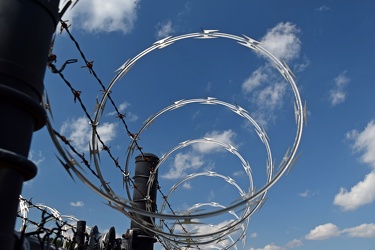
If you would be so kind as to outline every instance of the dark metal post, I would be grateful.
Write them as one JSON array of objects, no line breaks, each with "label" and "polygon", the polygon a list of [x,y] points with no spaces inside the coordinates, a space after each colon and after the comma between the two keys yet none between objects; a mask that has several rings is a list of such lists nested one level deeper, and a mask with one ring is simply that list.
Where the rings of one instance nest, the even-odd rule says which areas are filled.
[{"label": "dark metal post", "polygon": [[60,0],[0,0],[0,7],[0,204],[0,249],[14,249],[14,238],[13,234],[18,206],[18,199],[22,189],[23,182],[33,178],[37,172],[36,166],[27,159],[33,131],[37,130],[43,127],[45,123],[45,113],[40,104],[43,92],[43,81],[51,39],[59,19],[58,8]]},{"label": "dark metal post", "polygon": [[83,250],[85,245],[85,239],[86,225],[86,221],[77,221],[77,232],[76,230],[75,240],[77,244],[76,250]]},{"label": "dark metal post", "polygon": [[[133,194],[133,200],[137,205],[137,207],[141,209],[146,210],[146,198],[150,199],[152,201],[151,210],[152,212],[156,212],[157,181],[158,176],[156,171],[155,175],[155,179],[152,186],[150,190],[149,197],[146,197],[147,194],[148,181],[150,176],[150,171],[154,171],[154,169],[159,161],[159,159],[155,154],[146,153],[138,156],[135,159],[136,166],[135,169],[134,184],[135,186]],[[153,245],[156,241],[152,233],[143,228],[133,221],[131,222],[132,238],[132,250],[153,250]],[[154,219],[150,217],[144,216],[140,216],[141,219],[151,224]]]}]

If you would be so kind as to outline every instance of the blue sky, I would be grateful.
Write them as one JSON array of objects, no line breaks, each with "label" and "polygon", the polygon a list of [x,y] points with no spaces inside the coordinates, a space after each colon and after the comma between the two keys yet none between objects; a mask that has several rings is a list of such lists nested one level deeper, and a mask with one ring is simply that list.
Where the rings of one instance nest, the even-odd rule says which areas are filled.
[{"label": "blue sky", "polygon": [[[374,2],[369,1],[165,1],[161,3],[156,1],[98,0],[80,0],[73,9],[69,9],[64,18],[71,25],[70,30],[103,83],[107,86],[121,65],[162,38],[213,29],[238,36],[243,34],[256,40],[277,57],[286,61],[293,72],[303,101],[307,103],[307,120],[299,150],[302,154],[290,173],[284,176],[267,193],[267,203],[250,218],[245,249],[372,249],[375,243],[375,145],[374,76],[375,52],[372,47],[375,36]],[[149,116],[181,99],[216,97],[225,102],[245,108],[269,135],[273,158],[278,166],[289,146],[293,143],[296,129],[293,105],[294,97],[290,87],[266,58],[231,40],[219,38],[215,39],[184,39],[160,50],[154,51],[141,58],[113,88],[111,95],[120,111],[125,113],[129,130],[136,133]],[[139,143],[145,151],[161,156],[182,141],[210,137],[235,146],[252,167],[255,187],[262,188],[266,181],[266,153],[263,145],[248,122],[219,105],[189,104],[182,108],[163,114],[140,136]],[[115,225],[118,236],[131,226],[128,218],[105,205],[105,201],[78,180],[72,181],[55,156],[57,152],[45,128],[34,134],[29,158],[37,164],[39,173],[36,178],[24,184],[22,196],[57,209],[62,214],[69,214],[86,221],[89,226],[98,225],[101,232]],[[198,143],[175,152],[159,169],[159,181],[164,194],[177,182],[193,172],[213,171],[232,178],[246,191],[249,182],[239,160],[221,148],[207,143]],[[88,157],[91,128],[82,110],[63,80],[47,70],[45,84],[53,114],[53,128],[71,140],[76,149]],[[89,72],[69,36],[58,29],[53,52],[57,55],[57,68],[67,59],[78,59],[77,63],[68,65],[63,73],[75,89],[82,91],[81,97],[90,114],[95,108],[96,98],[101,98],[100,86]],[[169,200],[176,211],[182,211],[196,203],[215,202],[228,205],[238,197],[238,191],[220,178],[206,176],[185,182]],[[125,165],[126,151],[130,140],[112,107],[107,105],[100,122],[99,133],[121,165]],[[101,165],[105,177],[119,194],[123,193],[121,175],[106,154],[101,152]],[[231,219],[223,215],[222,221]],[[159,206],[163,200],[158,196]]]}]

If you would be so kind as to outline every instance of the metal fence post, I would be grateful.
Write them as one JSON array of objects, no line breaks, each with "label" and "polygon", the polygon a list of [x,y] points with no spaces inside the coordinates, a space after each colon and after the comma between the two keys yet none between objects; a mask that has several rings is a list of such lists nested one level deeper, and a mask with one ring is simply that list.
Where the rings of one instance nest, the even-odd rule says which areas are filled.
[{"label": "metal fence post", "polygon": [[[137,207],[141,209],[146,210],[146,206],[147,200],[151,201],[151,211],[154,212],[156,211],[156,203],[158,175],[156,171],[155,178],[153,184],[150,189],[149,197],[147,197],[147,191],[148,183],[151,171],[153,171],[159,161],[159,159],[156,155],[148,153],[144,153],[143,155],[138,155],[135,159],[136,166],[135,168],[134,183],[135,187],[133,193],[133,200],[137,205]],[[156,240],[153,234],[137,224],[133,221],[131,221],[132,239],[132,250],[153,250],[153,246]],[[143,220],[149,223],[153,223],[154,218],[149,217],[145,216],[138,216]]]},{"label": "metal fence post", "polygon": [[0,125],[0,249],[14,249],[14,239],[13,232],[17,213],[18,199],[22,189],[23,182],[33,178],[37,172],[36,166],[27,159],[33,132],[43,127],[45,123],[45,112],[40,104],[43,92],[43,82],[51,39],[59,19],[58,7],[60,0],[0,0],[0,7]]}]

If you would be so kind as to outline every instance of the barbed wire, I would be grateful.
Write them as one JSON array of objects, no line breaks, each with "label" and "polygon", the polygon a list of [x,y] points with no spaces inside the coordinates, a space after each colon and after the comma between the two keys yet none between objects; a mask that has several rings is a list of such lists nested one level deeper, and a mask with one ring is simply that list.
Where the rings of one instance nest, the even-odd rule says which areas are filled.
[{"label": "barbed wire", "polygon": [[[76,226],[69,224],[68,221],[64,221],[58,213],[57,211],[50,208],[53,212],[49,212],[46,208],[47,206],[40,204],[36,204],[32,203],[31,199],[28,200],[20,196],[19,198],[20,204],[21,209],[18,211],[17,216],[18,218],[22,219],[23,223],[21,232],[21,240],[28,236],[35,236],[39,242],[43,249],[46,244],[50,244],[50,237],[54,235],[54,236],[51,242],[57,247],[57,239],[64,240],[69,244],[78,243],[73,239],[69,238],[64,235],[67,231],[71,230],[74,236],[77,230]],[[27,216],[19,214],[24,209],[28,209],[30,208],[35,208],[41,212],[41,217],[39,222],[34,221]],[[30,232],[26,232],[27,228],[27,224],[35,225],[36,230]],[[46,224],[54,220],[54,227],[48,228]]]}]

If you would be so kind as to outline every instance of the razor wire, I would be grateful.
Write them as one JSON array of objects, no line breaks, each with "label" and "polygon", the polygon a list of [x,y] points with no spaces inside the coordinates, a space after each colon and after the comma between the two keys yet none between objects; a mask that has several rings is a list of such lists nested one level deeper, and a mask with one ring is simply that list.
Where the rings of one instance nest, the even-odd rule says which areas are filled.
[{"label": "razor wire", "polygon": [[[39,243],[42,248],[45,247],[49,250],[49,246],[53,246],[57,247],[57,241],[60,240],[63,248],[68,244],[76,244],[73,237],[78,229],[72,223],[80,220],[71,215],[63,215],[56,209],[40,203],[34,204],[31,200],[27,200],[21,196],[19,198],[19,208],[17,216],[22,222],[20,230],[21,238],[22,239],[26,236],[33,236]],[[90,231],[91,227],[86,227],[86,231]],[[28,214],[31,213],[33,218]],[[39,218],[37,217],[39,212]]]},{"label": "razor wire", "polygon": [[[297,150],[301,139],[305,113],[298,90],[293,78],[293,73],[285,62],[278,59],[263,47],[255,40],[245,35],[241,37],[225,33],[221,33],[217,30],[203,30],[197,33],[192,33],[174,37],[170,36],[156,42],[133,58],[129,59],[116,71],[119,71],[106,87],[99,78],[93,68],[93,61],[87,60],[78,43],[72,35],[66,22],[62,21],[62,30],[65,29],[76,46],[85,62],[85,66],[96,79],[102,88],[102,98],[97,101],[93,117],[89,114],[81,98],[81,91],[75,89],[64,76],[62,72],[67,64],[74,63],[75,59],[68,60],[59,71],[54,64],[56,57],[50,55],[49,66],[53,73],[59,74],[70,89],[74,97],[74,102],[78,100],[92,128],[91,139],[89,149],[95,170],[93,170],[84,155],[75,150],[69,140],[54,130],[49,118],[47,122],[47,127],[60,156],[59,160],[68,172],[72,171],[78,178],[102,197],[108,201],[108,205],[119,211],[140,225],[156,235],[162,244],[172,249],[182,245],[187,246],[200,246],[215,243],[220,244],[226,236],[234,244],[222,245],[220,249],[226,249],[245,239],[245,232],[248,226],[250,216],[265,202],[265,196],[267,192],[294,164]],[[238,105],[233,105],[212,97],[177,101],[147,119],[137,133],[131,133],[125,119],[126,115],[121,113],[111,96],[114,85],[129,72],[138,60],[155,50],[165,48],[183,39],[198,39],[222,38],[229,39],[267,57],[274,66],[291,86],[295,99],[294,103],[296,124],[296,134],[292,146],[287,151],[277,170],[274,169],[275,165],[272,155],[268,137],[264,129],[250,116],[249,112]],[[174,152],[195,143],[209,143],[218,145],[238,158],[249,179],[249,187],[247,191],[242,190],[231,177],[212,172],[193,173],[172,187],[167,195],[162,192],[158,183],[158,189],[163,199],[162,210],[155,212],[140,210],[134,204],[130,195],[130,190],[136,188],[130,177],[130,164],[134,151],[138,150],[145,159],[142,147],[139,144],[140,136],[154,121],[164,113],[178,109],[186,105],[193,103],[223,106],[251,123],[260,140],[264,144],[267,156],[266,165],[267,180],[262,188],[255,190],[253,183],[253,177],[250,165],[234,146],[209,138],[192,139],[180,143],[162,157],[155,169],[150,169],[147,194],[142,194],[149,209],[152,202],[149,198],[150,189],[155,181],[155,174],[158,169],[167,159]],[[216,177],[235,187],[240,195],[226,207],[214,202],[205,205],[216,209],[210,212],[196,213],[178,213],[174,211],[168,199],[181,183],[200,176]],[[121,168],[117,158],[111,154],[110,148],[101,138],[97,128],[109,99],[131,140],[127,151],[124,169]],[[116,167],[121,173],[127,192],[127,198],[120,196],[114,192],[102,174],[100,163],[100,153],[99,144],[106,151]],[[190,233],[184,224],[190,225],[192,219],[206,219],[228,213],[232,215],[237,219],[208,234]],[[79,157],[82,162],[99,181],[102,187],[99,187],[86,177],[80,164],[69,151],[61,145],[60,141],[67,145],[71,151]],[[148,216],[159,220],[159,223],[148,223],[140,219],[139,215]],[[43,106],[52,114],[47,94]],[[239,230],[243,231],[237,239],[233,239],[231,234]],[[197,203],[192,207],[196,208],[205,203]],[[181,228],[180,232],[176,233],[177,226]],[[236,214],[242,211],[241,215]],[[167,206],[170,211],[166,210]]]}]

